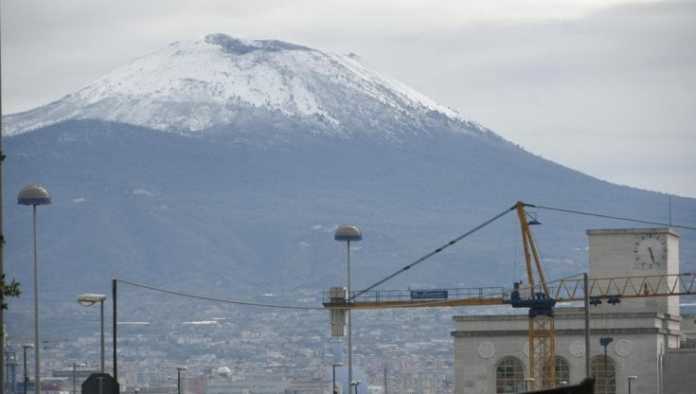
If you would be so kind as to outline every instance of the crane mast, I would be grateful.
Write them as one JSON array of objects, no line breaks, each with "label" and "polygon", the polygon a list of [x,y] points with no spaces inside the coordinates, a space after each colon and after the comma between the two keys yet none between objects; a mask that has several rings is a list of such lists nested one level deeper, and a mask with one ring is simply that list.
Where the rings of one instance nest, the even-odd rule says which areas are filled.
[{"label": "crane mast", "polygon": [[[518,201],[515,205],[521,230],[527,276],[527,287],[530,293],[526,299],[519,297],[519,283],[510,300],[513,307],[529,308],[528,335],[528,375],[530,379],[530,388],[534,390],[555,386],[555,322],[553,312],[555,301],[550,294],[542,268],[538,250],[531,232],[524,202]],[[535,269],[539,279],[538,284],[535,278]]]}]

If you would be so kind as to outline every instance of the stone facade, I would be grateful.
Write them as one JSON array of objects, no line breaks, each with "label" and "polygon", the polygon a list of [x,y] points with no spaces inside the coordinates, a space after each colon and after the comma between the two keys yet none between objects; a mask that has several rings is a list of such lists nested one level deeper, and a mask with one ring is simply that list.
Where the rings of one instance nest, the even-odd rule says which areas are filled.
[{"label": "stone facade", "polygon": [[[678,318],[652,312],[611,313],[591,313],[591,357],[603,357],[605,351],[599,344],[599,337],[609,336],[613,338],[607,349],[607,357],[613,361],[616,368],[616,393],[626,393],[626,380],[628,376],[639,376],[639,380],[632,383],[633,393],[659,394],[660,369],[657,361],[669,349],[664,345],[679,339],[679,332],[672,329],[679,322]],[[528,339],[527,335],[528,319],[526,315],[495,315],[491,316],[455,316],[456,329],[452,334],[455,339],[455,393],[460,394],[496,394],[496,369],[501,360],[507,357],[516,357],[524,367],[524,377],[528,377]],[[558,308],[556,312],[556,355],[562,357],[568,364],[569,378],[568,383],[579,383],[585,376],[584,312],[579,308]]]},{"label": "stone facade", "polygon": [[664,361],[664,394],[693,394],[696,390],[696,349],[681,349],[678,351],[669,351],[665,354]]},{"label": "stone facade", "polygon": [[[672,230],[664,228],[652,228],[648,229],[611,229],[587,230],[589,249],[589,274],[595,278],[609,277],[640,276],[679,273],[679,235]],[[621,311],[652,311],[679,316],[679,297],[627,299],[622,300]],[[599,308],[606,311],[613,311],[615,307],[603,305]],[[657,285],[657,279],[652,281]]]}]

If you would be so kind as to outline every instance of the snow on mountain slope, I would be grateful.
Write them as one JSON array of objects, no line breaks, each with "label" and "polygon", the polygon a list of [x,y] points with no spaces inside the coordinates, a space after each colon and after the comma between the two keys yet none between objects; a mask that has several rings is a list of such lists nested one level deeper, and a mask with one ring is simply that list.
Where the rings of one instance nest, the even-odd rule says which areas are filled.
[{"label": "snow on mountain slope", "polygon": [[472,132],[487,132],[481,126],[467,121],[455,111],[441,105],[401,83],[384,77],[362,65],[353,55],[337,55],[279,41],[244,41],[221,34],[211,34],[198,41],[174,43],[163,49],[138,59],[97,80],[86,87],[55,102],[27,112],[11,115],[6,118],[6,131],[9,136],[70,119],[94,119],[120,122],[162,130],[185,132],[197,132],[231,123],[242,113],[258,109],[310,121],[314,131],[340,134],[359,129],[366,133],[392,133],[404,129],[418,130],[429,116],[441,116],[457,130]]}]

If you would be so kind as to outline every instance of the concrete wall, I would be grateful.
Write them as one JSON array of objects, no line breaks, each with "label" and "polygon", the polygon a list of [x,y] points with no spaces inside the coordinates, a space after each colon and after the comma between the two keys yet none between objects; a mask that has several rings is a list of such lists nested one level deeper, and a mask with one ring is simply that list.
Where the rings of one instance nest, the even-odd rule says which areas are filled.
[{"label": "concrete wall", "polygon": [[665,354],[664,359],[664,366],[663,370],[664,378],[664,394],[693,394],[696,390],[696,349],[685,349],[678,351],[670,351]]}]

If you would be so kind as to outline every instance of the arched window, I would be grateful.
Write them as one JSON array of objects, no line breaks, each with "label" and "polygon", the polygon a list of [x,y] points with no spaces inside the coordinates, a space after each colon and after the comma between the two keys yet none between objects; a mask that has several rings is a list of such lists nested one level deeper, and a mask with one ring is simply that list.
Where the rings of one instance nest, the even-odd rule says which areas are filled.
[{"label": "arched window", "polygon": [[[564,381],[567,385],[570,381],[570,374],[569,365],[568,361],[564,358],[560,356],[555,356],[555,386],[560,386]],[[548,375],[546,367],[544,368],[545,376]]]},{"label": "arched window", "polygon": [[595,394],[616,394],[616,377],[615,364],[612,358],[604,355],[599,355],[592,358],[591,365],[591,369],[592,375],[595,379]]},{"label": "arched window", "polygon": [[555,365],[555,373],[556,385],[559,386],[563,381],[566,384],[570,383],[570,369],[568,361],[564,358],[560,356],[556,356]]},{"label": "arched window", "polygon": [[496,394],[508,394],[522,392],[524,391],[524,367],[521,361],[517,358],[509,356],[500,360],[496,368]]}]

